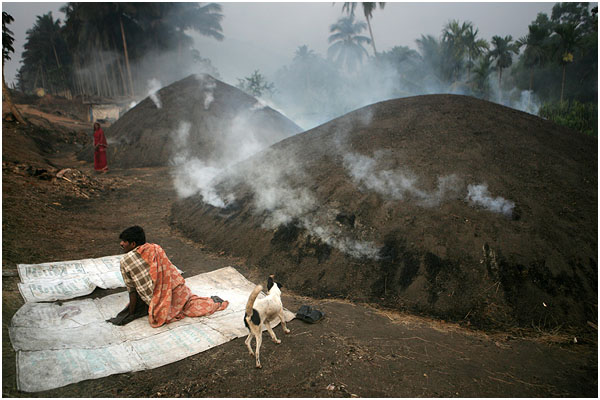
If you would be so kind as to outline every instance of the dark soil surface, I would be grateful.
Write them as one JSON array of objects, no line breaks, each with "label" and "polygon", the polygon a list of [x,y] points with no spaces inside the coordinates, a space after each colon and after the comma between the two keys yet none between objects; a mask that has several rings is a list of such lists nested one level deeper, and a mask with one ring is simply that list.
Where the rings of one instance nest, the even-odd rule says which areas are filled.
[{"label": "dark soil surface", "polygon": [[[263,148],[292,135],[300,132],[301,128],[280,113],[261,103],[241,90],[213,78],[209,75],[200,74],[190,76],[161,89],[153,96],[146,98],[123,115],[105,132],[110,145],[107,150],[107,155],[112,161],[110,165],[121,168],[171,165],[178,162],[177,156],[196,157],[209,165],[220,165],[225,161],[230,162],[235,161],[235,150],[258,145]],[[91,162],[93,158],[93,146],[87,146],[78,153],[78,157]]]},{"label": "dark soil surface", "polygon": [[[218,190],[221,198],[233,198],[223,209],[204,204],[199,194],[173,204],[172,222],[189,236],[211,247],[244,257],[267,273],[274,273],[294,290],[322,298],[333,296],[378,303],[395,309],[421,313],[484,328],[538,327],[542,329],[571,329],[587,331],[589,322],[597,323],[598,308],[597,229],[597,139],[561,128],[540,118],[516,110],[466,96],[432,95],[386,101],[360,109],[309,131],[284,140],[239,165],[239,171],[223,178]],[[486,189],[474,197],[475,188]]]},{"label": "dark soil surface", "polygon": [[[168,166],[122,169],[113,166],[108,174],[96,175],[91,164],[77,159],[76,155],[88,142],[92,128],[77,119],[65,123],[59,115],[43,113],[31,105],[20,109],[33,126],[22,127],[13,122],[3,122],[2,273],[3,363],[2,374],[2,393],[4,397],[591,397],[597,397],[597,330],[593,321],[575,334],[565,329],[551,329],[542,326],[496,330],[477,330],[441,319],[427,318],[368,301],[347,300],[343,294],[312,297],[311,288],[298,286],[285,292],[283,300],[285,308],[295,311],[303,304],[313,305],[327,314],[323,321],[312,325],[294,319],[288,325],[292,332],[284,336],[279,346],[265,339],[261,356],[263,369],[257,370],[242,341],[238,339],[175,363],[148,371],[121,374],[82,382],[40,393],[24,393],[16,390],[15,355],[8,337],[10,319],[23,303],[17,287],[16,265],[103,256],[119,253],[118,234],[129,225],[138,224],[144,227],[149,241],[161,244],[173,262],[185,272],[186,277],[232,265],[253,282],[264,282],[268,265],[256,263],[252,257],[236,255],[225,246],[218,248],[199,240],[193,241],[173,227],[171,207],[177,200]],[[96,290],[90,297],[104,296],[114,291]],[[66,168],[68,181],[55,175]],[[507,196],[512,192],[496,189],[496,194]],[[265,246],[264,240],[255,240],[255,247]],[[279,273],[273,260],[273,272]],[[297,267],[297,274],[306,273]]]}]

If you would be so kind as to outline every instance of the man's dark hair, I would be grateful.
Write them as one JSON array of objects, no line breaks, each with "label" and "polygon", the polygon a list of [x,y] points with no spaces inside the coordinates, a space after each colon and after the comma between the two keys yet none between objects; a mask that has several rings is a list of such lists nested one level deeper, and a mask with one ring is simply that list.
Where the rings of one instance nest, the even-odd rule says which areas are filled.
[{"label": "man's dark hair", "polygon": [[136,225],[126,229],[120,234],[119,239],[129,242],[135,242],[138,246],[146,243],[145,233],[142,227]]}]

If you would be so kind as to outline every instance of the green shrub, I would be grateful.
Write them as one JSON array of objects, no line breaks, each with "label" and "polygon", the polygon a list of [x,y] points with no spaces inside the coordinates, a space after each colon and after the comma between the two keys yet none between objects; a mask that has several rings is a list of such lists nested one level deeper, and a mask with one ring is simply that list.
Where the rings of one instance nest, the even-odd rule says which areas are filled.
[{"label": "green shrub", "polygon": [[598,105],[595,103],[581,103],[577,101],[554,103],[548,103],[541,106],[539,110],[539,116],[552,121],[558,124],[583,133],[594,136],[598,136]]}]

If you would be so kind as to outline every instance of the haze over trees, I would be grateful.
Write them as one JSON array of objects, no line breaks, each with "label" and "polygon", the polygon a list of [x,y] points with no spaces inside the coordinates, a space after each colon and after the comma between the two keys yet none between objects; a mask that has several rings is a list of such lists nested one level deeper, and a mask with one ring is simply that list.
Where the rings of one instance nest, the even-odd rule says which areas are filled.
[{"label": "haze over trees", "polygon": [[364,45],[371,43],[371,39],[360,34],[367,26],[363,21],[355,21],[354,14],[340,19],[329,27],[331,34],[327,41],[331,44],[328,50],[328,56],[340,67],[345,68],[346,71],[351,73],[356,71],[363,60],[363,57],[369,57]]},{"label": "haze over trees", "polygon": [[[440,28],[440,36],[422,35],[415,40],[415,49],[397,45],[388,50],[377,50],[371,27],[374,11],[385,13],[384,3],[360,3],[362,13],[354,12],[359,3],[344,3],[338,18],[322,36],[331,43],[327,55],[320,55],[305,45],[289,51],[294,57],[290,64],[282,66],[270,77],[254,69],[237,81],[241,88],[259,97],[267,94],[271,103],[306,129],[362,106],[391,98],[437,93],[465,94],[496,102],[549,118],[565,114],[597,115],[597,7],[591,8],[590,3],[556,3],[550,16],[540,13],[528,27],[528,34],[521,38],[494,35],[490,43],[480,36],[478,28],[470,21],[452,20]],[[30,93],[40,88],[51,94],[67,96],[141,97],[147,93],[148,82],[153,79],[165,84],[183,78],[193,72],[206,72],[218,78],[218,72],[208,59],[202,57],[202,49],[195,49],[190,30],[221,41],[225,36],[220,22],[225,18],[219,5],[212,3],[69,3],[64,7],[65,21],[55,20],[51,13],[40,16],[27,34],[22,66],[18,75],[18,89]],[[592,119],[586,126],[597,126]]]},{"label": "haze over trees", "polygon": [[[40,86],[56,94],[69,93],[73,95],[122,96],[132,96],[145,92],[147,83],[154,71],[148,71],[145,60],[151,56],[163,63],[162,75],[166,74],[168,70],[180,71],[179,66],[207,62],[192,50],[193,40],[186,32],[192,30],[218,40],[223,40],[221,21],[223,17],[220,5],[213,3],[199,5],[195,3],[72,3],[65,4],[62,10],[66,16],[65,24],[53,19],[51,13],[41,16],[27,33],[23,63],[18,76],[18,85],[21,90],[29,92]],[[153,62],[151,68],[161,63]]]}]

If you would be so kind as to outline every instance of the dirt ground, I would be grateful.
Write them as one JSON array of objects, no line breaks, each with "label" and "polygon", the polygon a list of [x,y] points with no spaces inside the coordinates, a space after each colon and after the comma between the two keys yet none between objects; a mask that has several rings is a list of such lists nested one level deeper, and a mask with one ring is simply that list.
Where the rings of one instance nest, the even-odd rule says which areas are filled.
[{"label": "dirt ground", "polygon": [[[222,252],[214,253],[200,243],[191,241],[169,225],[171,205],[176,199],[167,167],[123,169],[111,169],[107,175],[96,175],[90,163],[79,161],[74,156],[91,134],[87,124],[75,121],[79,128],[60,130],[57,116],[30,109],[25,118],[49,122],[43,129],[40,124],[24,129],[13,122],[3,121],[2,272],[2,360],[2,397],[597,397],[598,358],[597,331],[591,326],[589,335],[577,338],[560,331],[519,330],[487,332],[468,329],[459,325],[389,310],[372,304],[356,303],[343,299],[318,299],[306,297],[305,293],[285,291],[283,305],[294,313],[302,304],[309,304],[324,312],[326,317],[314,326],[295,319],[287,325],[292,333],[284,336],[279,327],[276,332],[283,342],[278,346],[265,339],[261,353],[262,369],[256,370],[242,340],[238,339],[172,364],[151,370],[109,376],[39,393],[19,392],[16,388],[15,355],[7,335],[11,317],[24,304],[17,288],[16,264],[99,257],[119,253],[118,234],[126,227],[139,223],[146,230],[148,241],[161,244],[173,262],[187,277],[231,265],[253,282],[263,282],[265,278],[256,266]],[[99,297],[115,292],[97,289],[90,297]],[[65,179],[56,177],[57,172],[69,167]]]}]

